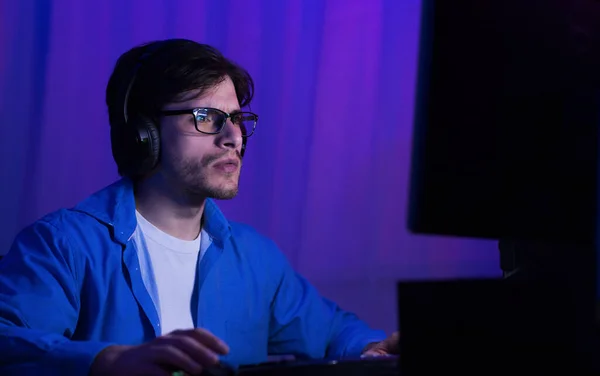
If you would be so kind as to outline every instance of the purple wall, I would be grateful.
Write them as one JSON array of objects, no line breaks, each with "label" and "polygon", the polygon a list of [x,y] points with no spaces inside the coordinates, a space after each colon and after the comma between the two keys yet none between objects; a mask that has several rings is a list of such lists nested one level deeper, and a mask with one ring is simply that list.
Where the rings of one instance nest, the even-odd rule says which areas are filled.
[{"label": "purple wall", "polygon": [[213,0],[150,1],[144,0],[83,2],[78,0],[46,1],[1,1],[0,6],[0,125],[0,228],[0,253],[5,253],[18,230],[45,213],[63,206],[69,206],[118,178],[110,152],[104,88],[118,55],[136,44],[160,38],[181,37],[212,44],[248,69],[256,80],[257,92],[252,108],[261,118],[257,131],[249,143],[239,198],[221,204],[229,218],[246,222],[275,239],[292,263],[326,295],[358,313],[373,325],[392,332],[396,326],[395,281],[401,278],[438,278],[499,275],[498,253],[494,242],[410,235],[405,229],[417,54],[420,1],[414,0]]}]

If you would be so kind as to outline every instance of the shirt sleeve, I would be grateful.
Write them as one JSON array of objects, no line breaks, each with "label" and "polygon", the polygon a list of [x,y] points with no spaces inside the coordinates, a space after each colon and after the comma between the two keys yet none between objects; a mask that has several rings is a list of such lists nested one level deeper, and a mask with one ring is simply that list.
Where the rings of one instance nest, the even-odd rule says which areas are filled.
[{"label": "shirt sleeve", "polygon": [[307,358],[311,359],[355,357],[360,356],[363,350],[368,344],[386,339],[386,334],[382,331],[373,330],[363,321],[354,314],[343,310],[333,302],[322,297],[308,281],[294,271],[289,263],[282,254],[278,251],[279,256],[273,256],[272,260],[276,259],[279,267],[271,269],[278,271],[275,278],[277,286],[275,295],[271,305],[271,313],[269,347],[269,354],[292,354],[299,358]]},{"label": "shirt sleeve", "polygon": [[95,356],[110,344],[95,342],[71,341],[78,319],[79,305],[79,280],[81,270],[77,266],[77,256],[65,237],[50,223],[40,221],[22,231],[17,237],[8,253],[0,263],[0,374],[42,374],[46,375],[87,374]]}]

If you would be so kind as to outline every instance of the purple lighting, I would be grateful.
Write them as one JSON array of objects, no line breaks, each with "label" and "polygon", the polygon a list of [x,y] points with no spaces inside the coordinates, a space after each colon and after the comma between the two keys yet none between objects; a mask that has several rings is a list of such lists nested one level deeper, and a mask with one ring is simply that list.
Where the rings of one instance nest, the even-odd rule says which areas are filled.
[{"label": "purple lighting", "polygon": [[452,238],[414,236],[405,230],[417,58],[420,0],[364,0],[256,0],[106,1],[86,2],[67,0],[59,2],[29,1],[5,1],[0,4],[0,94],[3,110],[0,114],[0,209],[0,254],[5,253],[18,230],[48,212],[75,203],[118,178],[111,155],[104,89],[118,56],[138,43],[173,37],[192,39],[213,45],[249,70],[257,84],[252,110],[261,116],[255,133],[249,140],[238,198],[219,204],[230,219],[245,222],[274,239],[299,271],[325,295],[358,314],[372,325],[390,332],[396,329],[395,281],[402,278],[439,278],[500,275],[498,253],[495,242]]}]

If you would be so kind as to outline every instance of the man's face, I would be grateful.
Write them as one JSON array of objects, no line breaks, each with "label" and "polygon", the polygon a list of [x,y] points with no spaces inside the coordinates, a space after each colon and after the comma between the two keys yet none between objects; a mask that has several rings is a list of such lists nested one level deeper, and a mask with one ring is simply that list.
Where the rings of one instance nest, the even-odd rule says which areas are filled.
[{"label": "man's face", "polygon": [[[204,134],[196,131],[193,114],[166,116],[161,119],[161,159],[158,172],[173,187],[191,198],[203,198],[208,197],[220,199],[231,199],[237,195],[241,164],[242,133],[240,128],[228,119],[221,132],[215,135]],[[198,92],[185,93],[181,102],[167,104],[162,110],[176,110],[200,108],[204,107],[217,109],[230,113],[240,110],[234,86],[231,80],[228,76],[224,81],[197,97]]]}]

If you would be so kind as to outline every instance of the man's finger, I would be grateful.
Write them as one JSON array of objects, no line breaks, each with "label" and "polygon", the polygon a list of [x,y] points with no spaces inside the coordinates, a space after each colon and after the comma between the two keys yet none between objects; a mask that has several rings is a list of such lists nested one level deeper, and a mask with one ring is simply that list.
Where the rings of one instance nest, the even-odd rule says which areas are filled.
[{"label": "man's finger", "polygon": [[152,348],[151,359],[153,363],[167,368],[168,369],[173,369],[182,370],[192,375],[200,374],[203,369],[202,365],[197,362],[183,351],[174,346],[166,345],[163,345]]},{"label": "man's finger", "polygon": [[389,353],[395,353],[395,354],[399,353],[400,349],[400,333],[398,332],[394,332],[389,338],[385,340],[387,349],[388,348]]},{"label": "man's finger", "polygon": [[373,348],[363,353],[361,357],[365,358],[368,357],[379,357],[388,355],[390,354],[383,349],[381,348]]},{"label": "man's finger", "polygon": [[217,354],[202,343],[189,335],[177,334],[179,335],[169,335],[168,343],[183,351],[194,360],[206,367],[218,364],[219,358]]},{"label": "man's finger", "polygon": [[201,328],[191,330],[184,332],[205,346],[219,354],[224,355],[229,353],[229,347],[220,339],[210,332],[206,330]]}]

